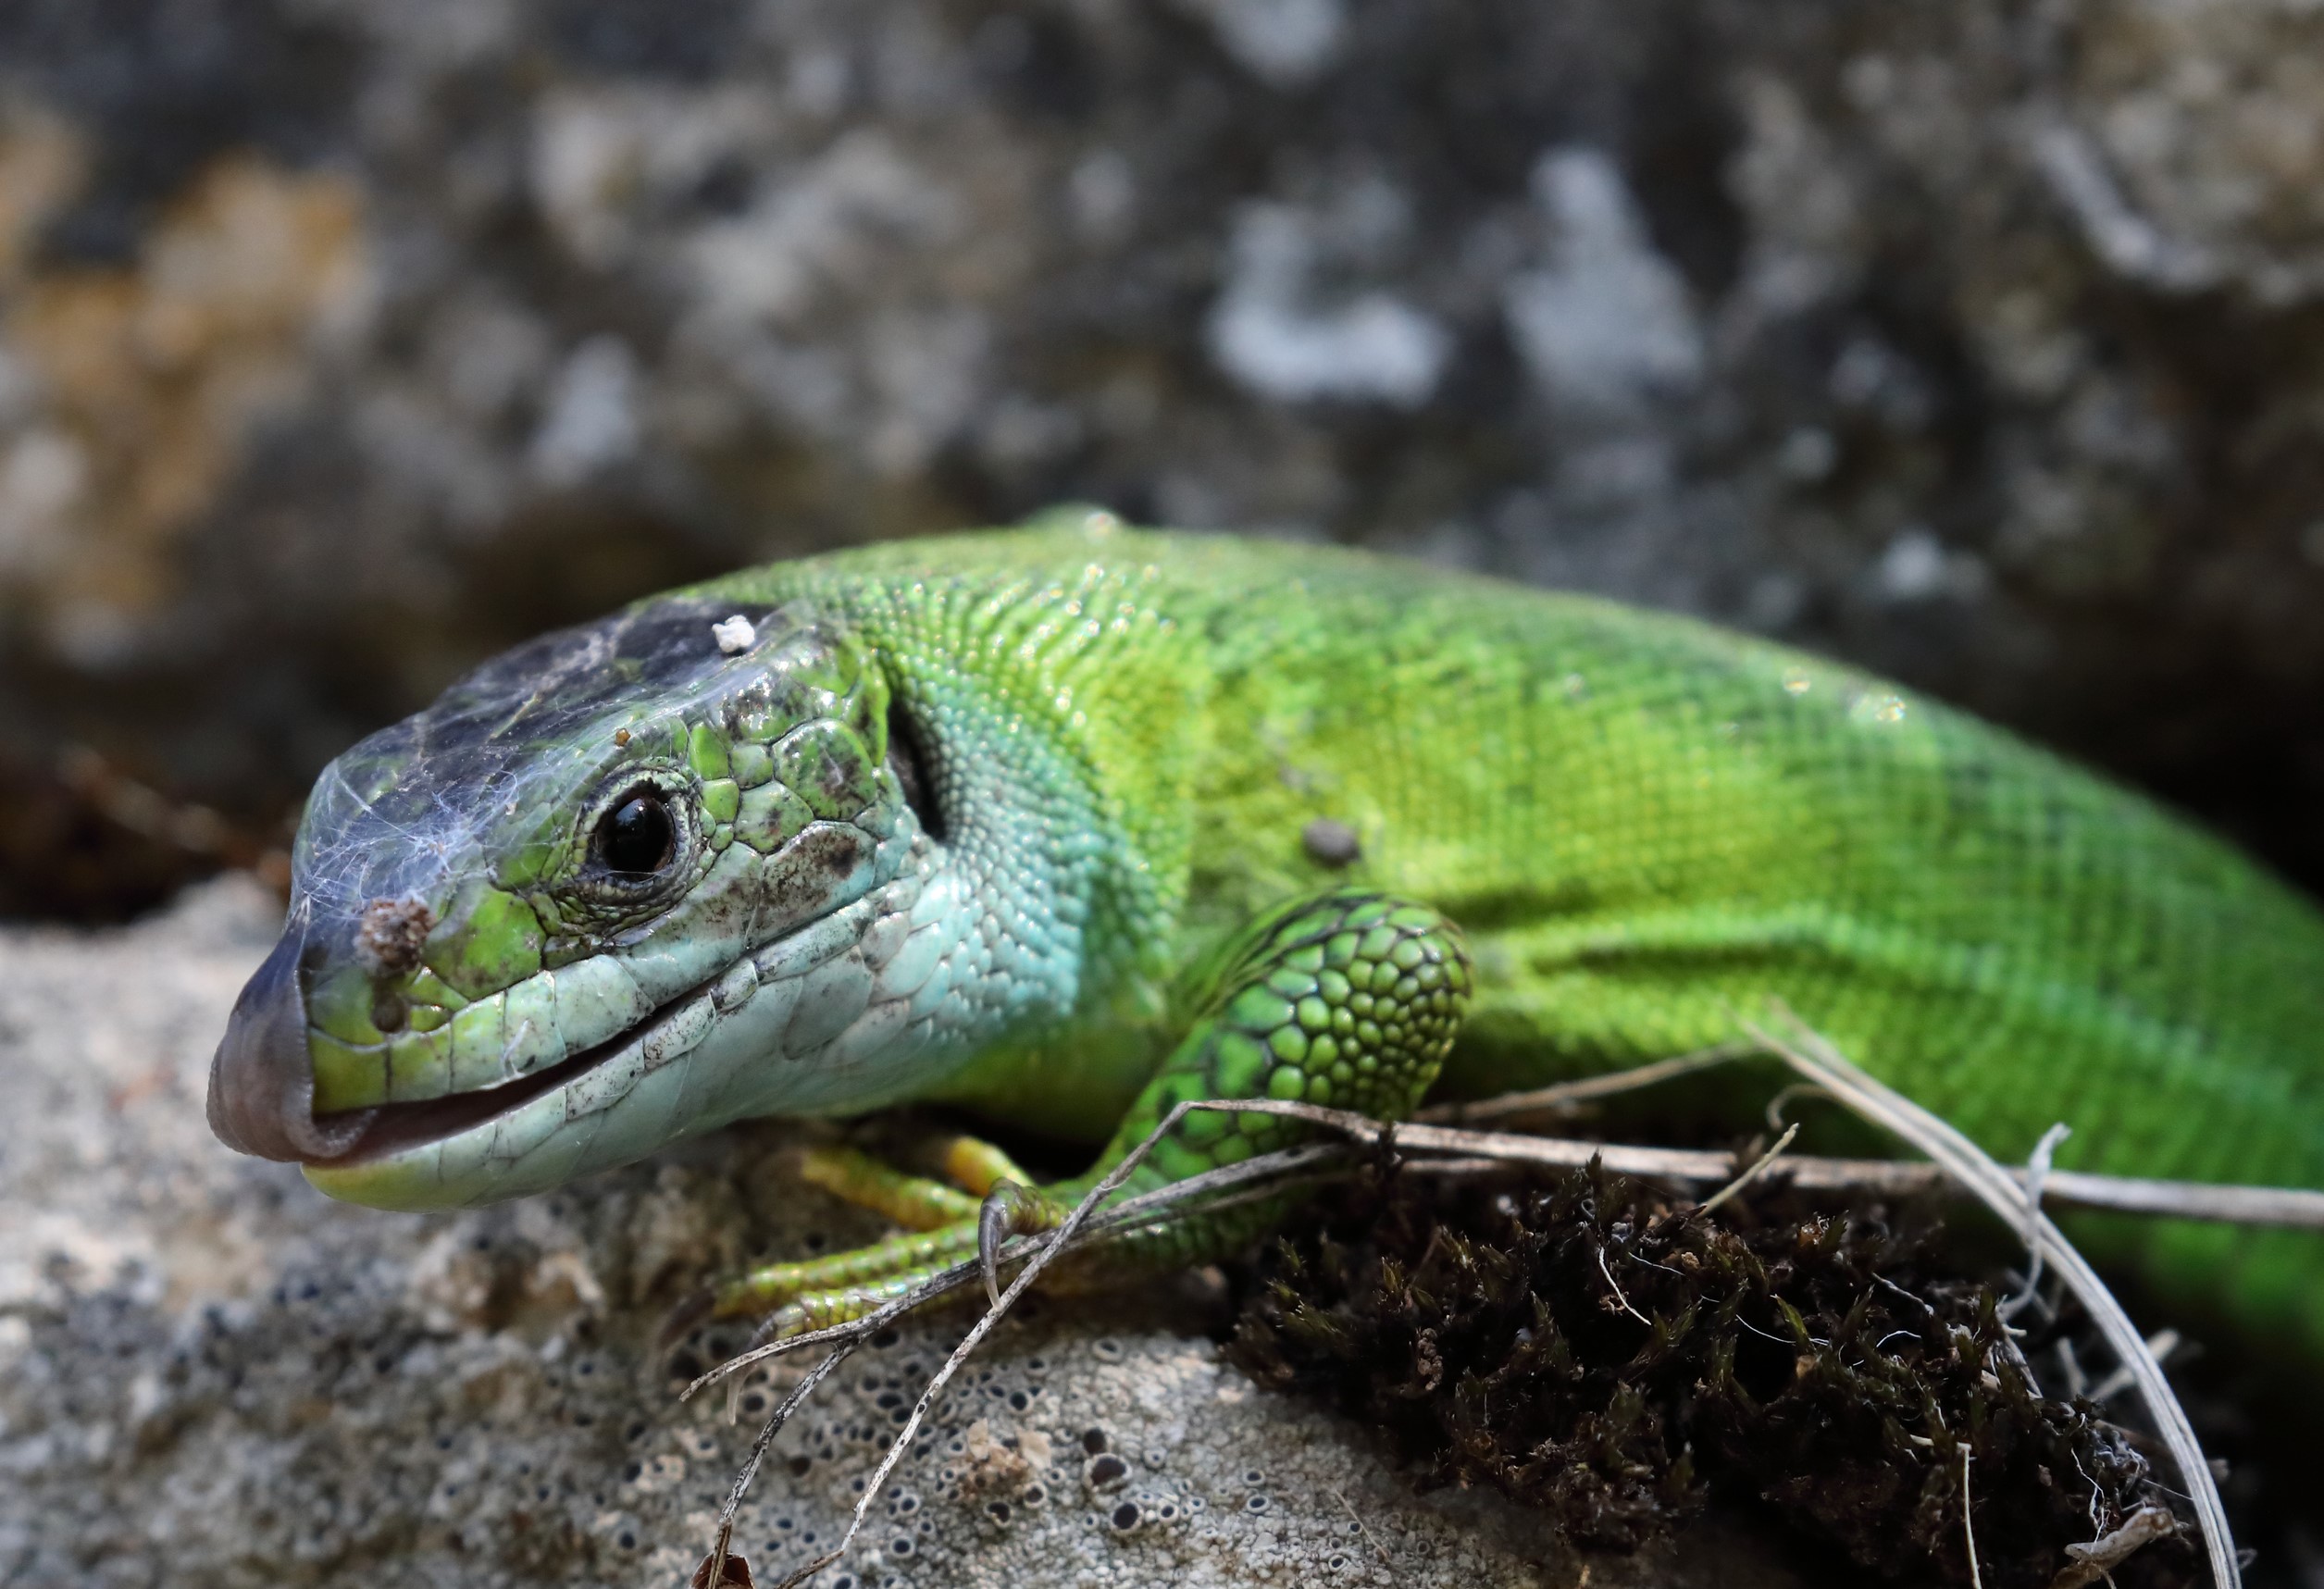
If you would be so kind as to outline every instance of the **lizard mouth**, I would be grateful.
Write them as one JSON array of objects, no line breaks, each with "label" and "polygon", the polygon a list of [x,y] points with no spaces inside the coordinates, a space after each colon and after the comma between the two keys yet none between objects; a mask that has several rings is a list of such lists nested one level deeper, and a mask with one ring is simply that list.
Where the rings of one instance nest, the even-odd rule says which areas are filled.
[{"label": "lizard mouth", "polygon": [[510,1112],[578,1077],[612,1057],[641,1034],[651,1021],[548,1067],[498,1086],[424,1100],[379,1105],[316,1116],[317,1125],[327,1129],[342,1123],[354,1134],[346,1147],[335,1154],[302,1156],[301,1162],[317,1167],[342,1167],[374,1161],[418,1146],[456,1136]]},{"label": "lizard mouth", "polygon": [[[619,1031],[531,1072],[444,1096],[317,1111],[304,985],[312,955],[304,921],[294,921],[238,999],[211,1070],[210,1124],[229,1148],[300,1166],[318,1187],[335,1197],[377,1207],[422,1208],[483,1200],[551,1185],[577,1172],[632,1161],[672,1139],[748,1111],[765,1113],[798,1101],[795,1085],[769,1102],[764,1078],[732,1074],[796,1036],[797,986],[764,999],[759,989],[805,975],[861,934],[870,905],[854,898],[790,924],[747,957],[756,969],[749,989],[721,1004],[715,991],[741,961],[700,967],[700,979]],[[852,910],[850,919],[818,934],[812,929]],[[681,1101],[694,1113],[676,1118]]]},{"label": "lizard mouth", "polygon": [[316,1124],[346,1145],[329,1154],[302,1154],[300,1162],[315,1168],[343,1168],[379,1161],[412,1148],[456,1137],[509,1114],[617,1058],[707,990],[717,978],[714,976],[667,1001],[637,1024],[550,1066],[503,1083],[432,1099],[372,1106],[316,1115]]}]

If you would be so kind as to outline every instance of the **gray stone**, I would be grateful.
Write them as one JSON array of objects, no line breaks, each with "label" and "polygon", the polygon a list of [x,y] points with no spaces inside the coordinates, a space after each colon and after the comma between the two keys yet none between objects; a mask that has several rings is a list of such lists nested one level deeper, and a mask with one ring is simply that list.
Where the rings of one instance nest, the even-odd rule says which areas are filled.
[{"label": "gray stone", "polygon": [[[206,1060],[235,991],[272,938],[276,911],[246,882],[220,882],[136,927],[89,937],[49,929],[0,932],[0,1584],[101,1586],[680,1584],[699,1559],[756,1422],[727,1423],[720,1397],[681,1405],[647,1345],[673,1298],[742,1258],[866,1239],[875,1227],[782,1173],[791,1131],[750,1127],[551,1196],[476,1212],[400,1216],[330,1204],[287,1167],[236,1158],[209,1138],[201,1106]],[[1764,1545],[1715,1521],[1634,1558],[1577,1558],[1548,1540],[1538,1519],[1483,1494],[1415,1495],[1348,1421],[1255,1388],[1147,1296],[1132,1305],[1051,1299],[1001,1328],[954,1384],[847,1560],[817,1582],[1055,1589],[1095,1584],[1538,1584],[1769,1586],[1795,1583]],[[856,1355],[779,1439],[741,1515],[736,1546],[765,1586],[830,1545],[891,1432],[962,1327],[941,1315]]]}]

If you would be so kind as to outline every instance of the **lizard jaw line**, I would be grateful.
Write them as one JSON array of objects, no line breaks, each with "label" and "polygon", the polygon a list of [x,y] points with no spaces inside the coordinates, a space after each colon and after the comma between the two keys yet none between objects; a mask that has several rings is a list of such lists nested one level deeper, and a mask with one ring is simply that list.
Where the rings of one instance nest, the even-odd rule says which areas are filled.
[{"label": "lizard jaw line", "polygon": [[550,1066],[492,1086],[421,1100],[367,1106],[316,1117],[320,1124],[368,1117],[349,1147],[331,1156],[303,1157],[300,1162],[313,1169],[342,1169],[372,1164],[415,1148],[452,1140],[510,1113],[615,1060],[697,998],[703,997],[727,968],[667,1000],[637,1024]]}]

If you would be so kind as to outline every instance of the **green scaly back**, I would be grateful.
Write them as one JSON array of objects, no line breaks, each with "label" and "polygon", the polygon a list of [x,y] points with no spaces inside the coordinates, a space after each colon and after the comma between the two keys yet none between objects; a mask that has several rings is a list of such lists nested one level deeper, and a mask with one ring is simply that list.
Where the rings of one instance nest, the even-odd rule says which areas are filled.
[{"label": "green scaly back", "polygon": [[[1038,1044],[1007,1047],[934,1088],[1049,1131],[1103,1136],[1152,1066],[1173,976],[1267,904],[1340,882],[1433,903],[1466,929],[1475,962],[1475,999],[1444,1085],[1475,1096],[1713,1044],[1780,998],[1865,1066],[2011,1160],[2059,1120],[2075,1128],[2059,1163],[2128,1174],[2324,1186],[2324,924],[2313,907],[2210,835],[2005,732],[1846,666],[1688,620],[1336,551],[1215,538],[1064,528],[892,544],[730,577],[706,594],[826,604],[864,626],[913,690],[936,699],[971,675],[1010,703],[993,743],[1031,735],[1058,761],[1049,798],[1091,826],[1100,871],[1079,1023]],[[2312,1237],[2160,1222],[2082,1222],[2083,1235],[2177,1288],[2227,1287],[2230,1307],[2324,1342],[2324,1252]],[[1353,829],[1361,857],[1344,868],[1311,858],[1300,836],[1319,817]]]}]

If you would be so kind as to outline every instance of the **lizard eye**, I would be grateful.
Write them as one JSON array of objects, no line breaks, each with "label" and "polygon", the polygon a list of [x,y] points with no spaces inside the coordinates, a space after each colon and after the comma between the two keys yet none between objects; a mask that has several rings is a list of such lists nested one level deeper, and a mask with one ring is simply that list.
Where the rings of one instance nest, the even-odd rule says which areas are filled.
[{"label": "lizard eye", "polygon": [[646,788],[619,802],[601,819],[594,835],[592,847],[599,863],[608,872],[633,876],[654,874],[667,863],[673,852],[677,827],[664,801],[657,792]]}]

